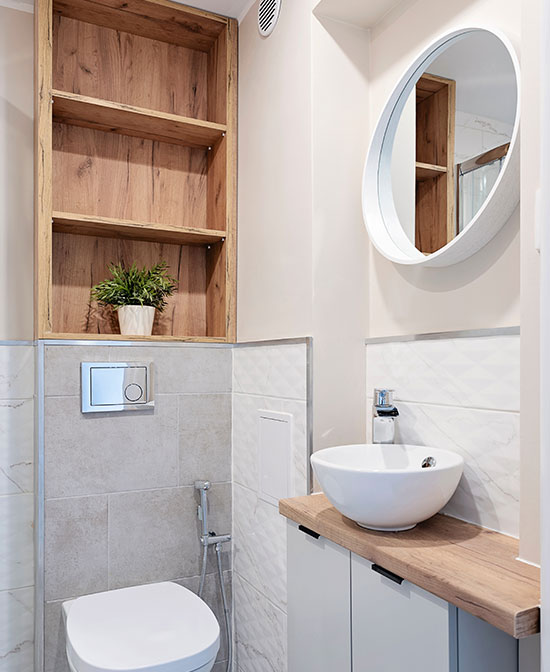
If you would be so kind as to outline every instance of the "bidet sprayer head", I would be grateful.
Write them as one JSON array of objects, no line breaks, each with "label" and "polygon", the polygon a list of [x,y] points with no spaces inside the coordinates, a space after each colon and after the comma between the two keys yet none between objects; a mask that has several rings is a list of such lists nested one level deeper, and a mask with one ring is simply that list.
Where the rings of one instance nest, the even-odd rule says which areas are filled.
[{"label": "bidet sprayer head", "polygon": [[195,481],[194,486],[196,490],[206,491],[210,489],[211,485],[212,484],[208,481],[204,481],[199,480]]}]

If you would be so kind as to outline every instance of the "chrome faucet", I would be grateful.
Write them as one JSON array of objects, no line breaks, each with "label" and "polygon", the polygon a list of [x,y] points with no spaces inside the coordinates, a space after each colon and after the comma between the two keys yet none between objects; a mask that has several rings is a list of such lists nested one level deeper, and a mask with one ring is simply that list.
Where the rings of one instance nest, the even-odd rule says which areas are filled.
[{"label": "chrome faucet", "polygon": [[390,444],[394,443],[395,435],[395,419],[400,414],[393,402],[393,390],[376,388],[374,391],[373,403],[372,428],[372,441],[376,444]]}]

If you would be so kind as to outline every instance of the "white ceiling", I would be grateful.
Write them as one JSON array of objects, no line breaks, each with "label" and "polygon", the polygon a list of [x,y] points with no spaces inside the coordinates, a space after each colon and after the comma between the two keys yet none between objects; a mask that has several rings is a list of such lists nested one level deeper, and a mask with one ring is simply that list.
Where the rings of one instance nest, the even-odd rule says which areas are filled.
[{"label": "white ceiling", "polygon": [[189,0],[182,3],[209,11],[211,11],[222,15],[240,19],[245,15],[250,7],[254,4],[255,0]]},{"label": "white ceiling", "polygon": [[315,9],[316,14],[328,17],[349,23],[358,25],[365,28],[370,28],[377,24],[389,11],[401,4],[405,0],[320,0]]}]

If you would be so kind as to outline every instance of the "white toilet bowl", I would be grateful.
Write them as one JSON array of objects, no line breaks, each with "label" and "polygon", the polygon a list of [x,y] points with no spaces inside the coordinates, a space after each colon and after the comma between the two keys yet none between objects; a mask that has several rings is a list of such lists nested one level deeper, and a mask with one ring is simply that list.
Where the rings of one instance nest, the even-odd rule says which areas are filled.
[{"label": "white toilet bowl", "polygon": [[212,611],[199,597],[189,590],[171,581],[104,592],[81,597],[63,604],[66,621],[66,652],[71,672],[208,672],[212,669],[219,649],[220,639],[219,625]]}]

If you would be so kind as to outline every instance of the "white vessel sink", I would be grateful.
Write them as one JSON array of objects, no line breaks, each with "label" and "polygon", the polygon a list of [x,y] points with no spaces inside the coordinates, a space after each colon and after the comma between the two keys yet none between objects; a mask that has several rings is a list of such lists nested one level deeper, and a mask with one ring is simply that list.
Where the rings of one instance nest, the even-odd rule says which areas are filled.
[{"label": "white vessel sink", "polygon": [[[399,531],[413,528],[416,524],[431,517],[443,508],[457,488],[463,469],[463,457],[448,450],[420,446],[392,444],[358,444],[339,446],[321,450],[311,455],[311,462],[316,476],[327,498],[342,514],[366,528],[385,531]],[[434,466],[422,467],[423,462],[428,458],[435,460]]]}]

